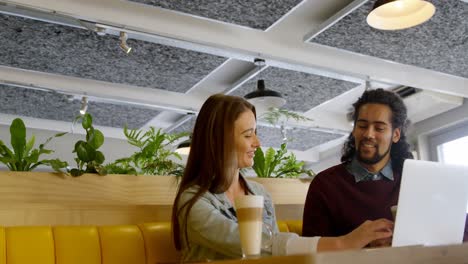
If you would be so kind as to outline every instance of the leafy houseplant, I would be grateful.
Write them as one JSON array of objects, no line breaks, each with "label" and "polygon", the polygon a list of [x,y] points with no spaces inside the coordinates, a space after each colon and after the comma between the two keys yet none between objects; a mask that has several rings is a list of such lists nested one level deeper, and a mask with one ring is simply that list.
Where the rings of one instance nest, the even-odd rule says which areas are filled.
[{"label": "leafy houseplant", "polygon": [[276,151],[271,147],[264,153],[260,147],[255,151],[253,168],[256,173],[258,177],[265,178],[297,178],[302,174],[306,174],[309,176],[314,176],[313,170],[305,170],[303,167],[305,163],[302,161],[298,162],[294,154],[292,153],[287,155],[286,143],[283,143],[280,149]]},{"label": "leafy houseplant", "polygon": [[11,141],[12,151],[0,140],[0,162],[4,164],[12,171],[31,171],[40,165],[44,165],[51,166],[55,171],[59,171],[67,166],[67,162],[62,161],[58,159],[53,159],[39,160],[40,155],[53,153],[53,151],[45,148],[46,144],[50,142],[53,138],[62,136],[67,133],[59,133],[47,139],[45,143],[39,145],[39,149],[33,149],[35,142],[35,137],[34,135],[26,142],[26,128],[21,118],[17,118],[12,121],[10,128]]},{"label": "leafy houseplant", "polygon": [[92,116],[87,113],[82,116],[78,116],[75,120],[75,122],[82,118],[82,126],[86,132],[86,141],[80,140],[77,142],[75,144],[73,152],[77,154],[75,160],[77,163],[77,168],[69,169],[69,173],[73,176],[80,176],[85,173],[97,173],[100,175],[106,175],[106,168],[102,165],[105,159],[104,154],[100,151],[96,150],[104,143],[104,136],[102,132],[92,126]]},{"label": "leafy houseplant", "polygon": [[181,156],[170,149],[170,145],[181,138],[188,135],[188,133],[170,134],[164,132],[160,129],[156,130],[152,126],[148,131],[138,130],[129,130],[125,126],[124,133],[130,145],[136,146],[139,150],[129,157],[116,160],[114,163],[106,165],[109,173],[124,174],[163,175],[169,175],[182,176],[184,167],[169,158],[173,157],[181,160]]},{"label": "leafy houseplant", "polygon": [[306,174],[310,176],[315,176],[314,172],[311,170],[306,170],[303,168],[305,163],[302,161],[297,161],[296,156],[292,153],[287,156],[287,150],[286,143],[288,140],[286,136],[286,129],[283,124],[290,119],[293,119],[297,121],[311,121],[311,119],[300,114],[285,109],[277,108],[270,108],[269,111],[258,117],[276,127],[280,121],[280,127],[283,138],[283,143],[278,151],[276,151],[271,147],[267,149],[265,154],[261,148],[257,148],[254,157],[254,163],[253,168],[258,177],[290,178],[294,178],[298,177],[302,174]]}]

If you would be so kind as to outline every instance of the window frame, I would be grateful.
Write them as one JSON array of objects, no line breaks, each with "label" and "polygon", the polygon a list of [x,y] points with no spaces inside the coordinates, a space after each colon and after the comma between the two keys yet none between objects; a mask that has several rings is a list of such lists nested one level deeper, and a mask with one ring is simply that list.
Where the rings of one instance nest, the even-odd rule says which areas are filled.
[{"label": "window frame", "polygon": [[438,146],[451,141],[468,136],[468,121],[465,121],[459,124],[454,125],[437,132],[433,134],[428,137],[429,149],[429,157],[431,161],[440,161],[439,159]]}]

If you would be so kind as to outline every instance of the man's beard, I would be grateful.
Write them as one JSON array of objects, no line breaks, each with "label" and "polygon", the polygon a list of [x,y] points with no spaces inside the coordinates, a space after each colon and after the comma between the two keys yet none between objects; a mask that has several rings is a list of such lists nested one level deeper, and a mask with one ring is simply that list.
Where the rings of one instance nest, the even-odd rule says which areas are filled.
[{"label": "man's beard", "polygon": [[360,147],[357,148],[357,160],[365,164],[372,165],[373,165],[379,162],[389,153],[391,149],[391,144],[386,151],[381,156],[379,153],[379,148],[377,145],[375,148],[375,153],[373,157],[369,158],[365,158],[361,156],[361,154]]}]

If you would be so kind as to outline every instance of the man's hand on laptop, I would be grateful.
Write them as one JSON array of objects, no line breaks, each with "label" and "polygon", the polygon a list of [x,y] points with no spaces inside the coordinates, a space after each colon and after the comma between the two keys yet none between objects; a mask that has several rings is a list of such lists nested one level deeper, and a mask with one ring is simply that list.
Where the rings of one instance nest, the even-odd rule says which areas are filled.
[{"label": "man's hand on laptop", "polygon": [[389,247],[391,246],[392,238],[393,237],[389,237],[389,238],[380,239],[372,241],[368,246],[368,247],[372,248],[385,247]]},{"label": "man's hand on laptop", "polygon": [[383,242],[386,241],[392,242],[391,241],[393,226],[394,226],[393,222],[387,219],[382,218],[374,221],[367,220],[353,231],[343,237],[343,239],[347,245],[347,248],[362,248],[369,244],[373,242],[378,243],[384,245],[389,242]]}]

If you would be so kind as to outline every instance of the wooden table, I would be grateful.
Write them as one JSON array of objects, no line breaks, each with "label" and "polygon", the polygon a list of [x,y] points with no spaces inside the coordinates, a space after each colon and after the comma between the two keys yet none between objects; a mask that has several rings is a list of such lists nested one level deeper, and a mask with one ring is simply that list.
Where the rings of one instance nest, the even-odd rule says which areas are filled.
[{"label": "wooden table", "polygon": [[266,257],[258,259],[240,260],[219,261],[209,262],[212,264],[284,264],[290,263],[295,264],[345,264],[349,263],[370,264],[395,264],[408,263],[441,264],[451,263],[456,264],[468,264],[468,243],[459,245],[441,246],[426,247],[422,246],[415,246],[391,248],[368,249],[352,251],[345,251],[302,255]]}]

